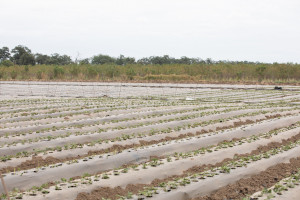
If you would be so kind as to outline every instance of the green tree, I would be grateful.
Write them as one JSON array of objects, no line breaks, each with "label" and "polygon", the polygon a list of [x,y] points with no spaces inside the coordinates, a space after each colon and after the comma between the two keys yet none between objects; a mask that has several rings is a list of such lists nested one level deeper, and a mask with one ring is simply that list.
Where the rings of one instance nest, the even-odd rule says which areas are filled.
[{"label": "green tree", "polygon": [[115,63],[116,59],[107,55],[105,55],[99,54],[99,55],[92,57],[92,59],[91,63],[94,64],[101,64],[99,65],[110,63]]},{"label": "green tree", "polygon": [[35,59],[36,63],[41,65],[44,64],[49,64],[51,63],[50,56],[37,53],[36,55],[35,53]]},{"label": "green tree", "polygon": [[124,55],[120,55],[116,60],[115,63],[118,65],[124,65],[131,64],[135,63],[135,58],[131,57],[125,57]]},{"label": "green tree", "polygon": [[153,56],[149,58],[151,64],[163,65],[164,64],[170,64],[175,62],[175,59],[170,57],[168,56],[170,55],[165,55],[161,57],[159,56]]},{"label": "green tree", "polygon": [[84,59],[83,59],[79,61],[80,66],[81,65],[85,65],[90,64],[90,62],[88,58]]},{"label": "green tree", "polygon": [[207,58],[205,62],[207,63],[205,64],[213,64],[214,62],[211,58]]},{"label": "green tree", "polygon": [[11,58],[13,62],[17,64],[18,65],[34,65],[35,63],[35,59],[29,48],[25,46],[19,45],[12,49],[11,53],[13,54]]},{"label": "green tree", "polygon": [[26,53],[24,54],[20,57],[20,61],[19,59],[21,65],[35,65],[35,59],[33,54],[30,54]]},{"label": "green tree", "polygon": [[57,53],[53,53],[55,54],[52,54],[50,58],[50,63],[48,64],[59,65],[67,65],[72,63],[72,60],[70,56],[64,55],[60,55]]},{"label": "green tree", "polygon": [[142,58],[137,61],[138,64],[141,64],[146,65],[151,64],[150,61],[150,59],[146,57],[144,58]]},{"label": "green tree", "polygon": [[1,65],[8,67],[13,66],[14,65],[12,61],[8,60],[3,60],[1,63]]},{"label": "green tree", "polygon": [[0,50],[0,61],[2,61],[6,60],[10,58],[10,52],[8,47],[2,47]]}]

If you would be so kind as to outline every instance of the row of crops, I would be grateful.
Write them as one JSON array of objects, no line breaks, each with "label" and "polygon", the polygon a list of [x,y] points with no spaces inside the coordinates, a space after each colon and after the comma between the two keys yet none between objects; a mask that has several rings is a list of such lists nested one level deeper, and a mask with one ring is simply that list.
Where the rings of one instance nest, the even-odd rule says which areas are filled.
[{"label": "row of crops", "polygon": [[[87,200],[98,199],[102,200],[115,199],[222,199],[295,199],[300,195],[300,92],[295,86],[292,90],[274,90],[270,88],[261,89],[217,88],[187,89],[178,87],[161,95],[152,94],[150,89],[146,95],[140,94],[125,96],[82,97],[78,98],[66,97],[43,97],[33,96],[3,97],[0,101],[0,168],[10,199],[66,199]],[[2,183],[0,189],[1,199],[6,199],[7,195]]]}]

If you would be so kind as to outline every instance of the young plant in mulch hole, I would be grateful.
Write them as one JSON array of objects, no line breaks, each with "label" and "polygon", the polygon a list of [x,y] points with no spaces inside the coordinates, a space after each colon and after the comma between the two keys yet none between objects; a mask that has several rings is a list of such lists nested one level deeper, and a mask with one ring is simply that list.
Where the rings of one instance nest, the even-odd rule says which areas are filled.
[{"label": "young plant in mulch hole", "polygon": [[85,178],[81,179],[81,184],[92,184],[92,179],[90,178]]},{"label": "young plant in mulch hole", "polygon": [[113,174],[117,176],[118,175],[121,173],[117,170],[115,170],[114,169]]},{"label": "young plant in mulch hole", "polygon": [[211,173],[207,174],[207,177],[214,177],[215,175],[215,173]]},{"label": "young plant in mulch hole", "polygon": [[72,184],[67,187],[69,188],[73,188],[77,187],[77,184]]},{"label": "young plant in mulch hole", "polygon": [[295,188],[295,184],[291,183],[287,183],[287,187],[290,188]]},{"label": "young plant in mulch hole", "polygon": [[103,174],[102,177],[102,179],[109,179],[109,176],[107,174]]},{"label": "young plant in mulch hole", "polygon": [[63,178],[61,178],[62,183],[60,183],[60,186],[62,186],[66,185],[67,179]]},{"label": "young plant in mulch hole", "polygon": [[169,156],[167,159],[167,162],[171,162],[172,160],[171,156],[170,158]]},{"label": "young plant in mulch hole", "polygon": [[51,192],[47,190],[43,190],[42,193],[45,194],[47,194]]},{"label": "young plant in mulch hole", "polygon": [[213,152],[213,150],[209,149],[205,150],[209,153]]},{"label": "young plant in mulch hole", "polygon": [[57,185],[55,186],[55,190],[62,190],[62,188]]},{"label": "young plant in mulch hole", "polygon": [[164,187],[163,191],[168,192],[172,191],[171,190],[171,187],[169,186],[164,186],[163,189]]},{"label": "young plant in mulch hole", "polygon": [[128,168],[125,168],[120,171],[123,173],[127,173],[128,172]]},{"label": "young plant in mulch hole", "polygon": [[94,181],[97,181],[95,182],[100,181],[99,176],[100,175],[96,175],[94,179]]},{"label": "young plant in mulch hole", "polygon": [[172,189],[177,189],[178,186],[177,183],[173,182],[169,184],[171,190]]},{"label": "young plant in mulch hole", "polygon": [[220,173],[230,173],[231,168],[227,166],[222,166],[221,169]]},{"label": "young plant in mulch hole", "polygon": [[274,192],[279,195],[282,195],[282,191],[286,191],[289,189],[287,187],[282,185],[278,183],[278,184],[275,185],[273,189]]},{"label": "young plant in mulch hole", "polygon": [[159,165],[158,159],[154,158],[155,159],[152,159],[151,163],[150,161],[150,166],[155,167]]},{"label": "young plant in mulch hole", "polygon": [[19,199],[23,199],[23,194],[19,194],[14,198]]},{"label": "young plant in mulch hole", "polygon": [[36,196],[37,194],[36,190],[32,190],[29,194],[31,196]]},{"label": "young plant in mulch hole", "polygon": [[129,192],[128,193],[126,197],[128,199],[132,199],[133,197],[133,193]]},{"label": "young plant in mulch hole", "polygon": [[[125,196],[117,195],[118,200],[125,200],[127,198]],[[102,199],[103,199],[103,198],[102,197]]]},{"label": "young plant in mulch hole", "polygon": [[198,179],[206,179],[206,176],[204,174],[200,174],[200,175]]},{"label": "young plant in mulch hole", "polygon": [[215,148],[214,151],[217,151],[221,149],[221,147],[219,146]]},{"label": "young plant in mulch hole", "polygon": [[270,158],[270,157],[269,153],[264,153],[263,156],[263,158]]},{"label": "young plant in mulch hole", "polygon": [[242,160],[243,161],[248,164],[250,163],[249,158],[247,157],[243,157]]},{"label": "young plant in mulch hole", "polygon": [[145,163],[143,163],[143,167],[141,168],[146,169],[147,169],[147,164]]},{"label": "young plant in mulch hole", "polygon": [[134,171],[139,171],[138,167],[137,169],[138,165],[133,165],[131,166]]},{"label": "young plant in mulch hole", "polygon": [[142,191],[140,194],[144,196],[150,198],[148,197],[153,197],[152,191]]},{"label": "young plant in mulch hole", "polygon": [[230,169],[236,169],[236,168],[239,163],[235,161],[233,161],[232,163],[231,161]]},{"label": "young plant in mulch hole", "polygon": [[197,177],[197,175],[195,174],[191,176],[192,181],[194,182],[198,182]]},{"label": "young plant in mulch hole", "polygon": [[184,186],[191,183],[189,179],[187,178],[185,178],[183,179],[178,183],[182,186]]},{"label": "young plant in mulch hole", "polygon": [[88,173],[84,173],[82,176],[84,178],[92,176]]},{"label": "young plant in mulch hole", "polygon": [[166,185],[166,183],[164,182],[161,183],[160,182],[158,186],[161,187],[165,187]]}]

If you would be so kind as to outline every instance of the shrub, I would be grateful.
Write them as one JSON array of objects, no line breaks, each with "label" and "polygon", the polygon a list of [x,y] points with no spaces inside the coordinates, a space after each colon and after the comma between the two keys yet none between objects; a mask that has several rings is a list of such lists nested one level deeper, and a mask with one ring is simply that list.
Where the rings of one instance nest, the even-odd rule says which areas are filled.
[{"label": "shrub", "polygon": [[0,71],[0,78],[1,80],[4,76],[5,71],[4,73],[4,71]]},{"label": "shrub", "polygon": [[95,78],[97,75],[98,74],[96,70],[93,66],[89,66],[87,70],[88,75],[87,73],[88,77],[89,78]]},{"label": "shrub", "polygon": [[65,70],[61,67],[56,66],[54,69],[53,74],[54,72],[54,78],[62,78],[65,72]]},{"label": "shrub", "polygon": [[126,72],[126,74],[129,80],[133,80],[133,79],[136,74],[136,72],[132,69],[134,68],[128,68]]},{"label": "shrub", "polygon": [[42,73],[44,73],[40,70],[39,70],[36,75],[37,80],[38,79],[42,79]]},{"label": "shrub", "polygon": [[25,73],[26,72],[30,71],[29,70],[29,68],[27,64],[26,66],[24,66]]},{"label": "shrub", "polygon": [[1,62],[1,65],[8,67],[13,66],[14,65],[12,61],[8,60],[5,60]]},{"label": "shrub", "polygon": [[78,66],[72,66],[70,70],[70,72],[73,77],[77,77],[79,75],[80,71],[80,67]]},{"label": "shrub", "polygon": [[13,72],[12,70],[10,74],[12,79],[16,79],[17,75],[17,71],[13,70]]},{"label": "shrub", "polygon": [[113,66],[109,65],[106,69],[106,73],[107,77],[112,78],[114,78],[117,74],[118,76],[119,71],[117,70],[115,66]]}]

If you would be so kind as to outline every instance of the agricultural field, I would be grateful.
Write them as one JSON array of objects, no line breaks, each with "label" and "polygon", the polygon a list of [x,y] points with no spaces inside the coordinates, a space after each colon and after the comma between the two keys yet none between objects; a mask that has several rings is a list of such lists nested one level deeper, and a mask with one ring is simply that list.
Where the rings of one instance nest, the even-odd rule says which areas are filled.
[{"label": "agricultural field", "polygon": [[[43,199],[56,200],[67,199],[86,200],[143,199],[180,200],[184,199],[203,200],[241,199],[245,200],[256,199],[297,199],[300,195],[300,86],[284,86],[282,90],[275,90],[273,86],[251,85],[212,85],[190,84],[87,83],[71,82],[67,83],[23,82],[2,82],[0,84],[0,171],[11,199],[24,199],[28,200]],[[0,183],[0,199],[7,199],[4,187]]]}]

